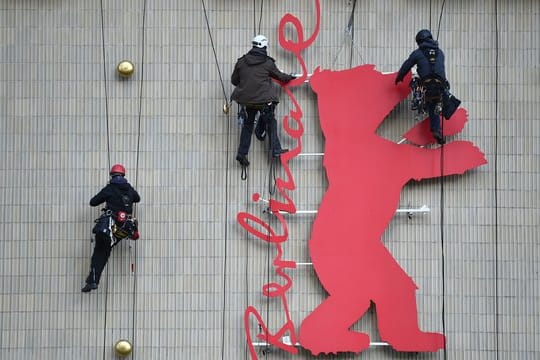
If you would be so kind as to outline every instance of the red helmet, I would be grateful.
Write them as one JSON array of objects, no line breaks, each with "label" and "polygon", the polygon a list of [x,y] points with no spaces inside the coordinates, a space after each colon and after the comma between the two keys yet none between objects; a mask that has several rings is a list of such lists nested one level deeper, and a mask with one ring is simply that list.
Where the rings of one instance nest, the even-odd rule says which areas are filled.
[{"label": "red helmet", "polygon": [[123,165],[119,164],[116,164],[112,166],[110,171],[110,175],[117,174],[121,174],[119,175],[125,176],[126,171]]}]

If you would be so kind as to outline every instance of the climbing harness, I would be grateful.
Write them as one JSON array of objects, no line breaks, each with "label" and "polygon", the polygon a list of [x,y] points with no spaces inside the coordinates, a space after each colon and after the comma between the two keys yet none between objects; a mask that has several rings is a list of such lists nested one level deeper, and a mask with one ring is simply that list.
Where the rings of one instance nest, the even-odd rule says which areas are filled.
[{"label": "climbing harness", "polygon": [[114,212],[108,209],[102,209],[102,213],[101,216],[94,220],[95,224],[92,232],[95,234],[104,234],[109,238],[111,247],[113,247],[118,244],[122,240],[128,238],[135,240],[137,240],[139,236],[138,231],[138,223],[135,217],[123,211]]},{"label": "climbing harness", "polygon": [[437,101],[435,112],[440,115],[443,111],[443,99],[450,96],[445,94],[449,93],[443,86],[442,82],[434,77],[429,77],[423,80],[422,81],[414,70],[409,84],[412,94],[410,109],[417,112],[417,118],[428,113],[427,106],[427,101]]}]

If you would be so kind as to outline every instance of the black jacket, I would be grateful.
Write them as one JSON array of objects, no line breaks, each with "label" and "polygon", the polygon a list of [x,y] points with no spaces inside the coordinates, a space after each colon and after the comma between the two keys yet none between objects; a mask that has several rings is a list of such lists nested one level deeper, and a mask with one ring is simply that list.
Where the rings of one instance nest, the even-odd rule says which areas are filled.
[{"label": "black jacket", "polygon": [[273,83],[272,78],[286,83],[295,78],[294,77],[280,71],[275,64],[275,60],[267,55],[266,50],[254,47],[246,54],[238,59],[231,77],[231,82],[235,87],[230,99],[240,104],[263,104],[273,102],[279,102],[279,97],[278,93],[279,87]]},{"label": "black jacket", "polygon": [[116,176],[111,179],[110,183],[106,186],[96,195],[90,200],[90,206],[97,206],[103,203],[106,203],[106,208],[114,212],[122,210],[132,215],[133,209],[132,204],[140,201],[140,197],[136,190],[130,185],[124,177],[120,176]]},{"label": "black jacket", "polygon": [[[407,60],[402,65],[398,72],[396,79],[398,81],[402,81],[405,76],[414,65],[417,65],[417,72],[420,78],[422,79],[431,74],[432,72],[439,76],[441,79],[446,80],[444,61],[444,54],[442,50],[438,48],[438,42],[430,38],[429,38],[419,44],[419,48],[412,52]],[[435,49],[437,52],[437,56],[435,62],[432,67],[425,53],[431,49]]]}]

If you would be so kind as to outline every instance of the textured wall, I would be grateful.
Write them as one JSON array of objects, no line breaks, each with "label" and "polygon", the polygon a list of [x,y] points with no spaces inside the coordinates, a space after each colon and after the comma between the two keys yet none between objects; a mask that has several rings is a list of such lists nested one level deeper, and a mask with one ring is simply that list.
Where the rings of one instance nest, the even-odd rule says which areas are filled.
[{"label": "textured wall", "polygon": [[[253,141],[247,182],[241,180],[235,156],[239,133],[235,104],[227,116],[221,110],[232,89],[229,80],[236,59],[248,50],[250,38],[259,31],[270,38],[269,52],[285,72],[300,72],[294,58],[278,46],[277,25],[287,11],[299,17],[309,35],[315,22],[313,1],[244,0],[162,1],[124,0],[0,1],[0,359],[112,359],[114,341],[124,337],[135,343],[134,359],[247,359],[242,312],[249,304],[259,308],[273,332],[284,322],[281,305],[260,295],[262,285],[273,277],[274,250],[244,232],[236,222],[236,213],[244,210],[263,216],[264,205],[249,201],[255,191],[268,198],[269,165],[263,145]],[[462,176],[437,181],[409,184],[402,193],[401,207],[428,205],[432,212],[410,218],[397,214],[382,240],[420,287],[417,293],[420,327],[432,331],[443,331],[443,316],[448,359],[537,359],[540,353],[538,210],[539,158],[539,2],[535,0],[513,1],[358,1],[353,14],[353,0],[321,0],[321,28],[316,42],[303,53],[309,71],[319,66],[338,70],[370,62],[383,71],[395,71],[414,46],[413,36],[419,28],[431,27],[446,53],[447,72],[453,91],[469,111],[469,121],[461,137],[475,142],[485,152],[489,164]],[[114,249],[98,292],[80,294],[91,256],[90,230],[99,210],[88,206],[88,200],[106,183],[108,166],[118,161],[126,165],[128,178],[143,197],[135,212],[140,221],[142,237],[136,244],[126,241]],[[320,157],[299,157],[290,163],[298,188],[291,194],[299,210],[315,210],[327,184]],[[288,294],[291,316],[296,326],[325,296],[311,267],[303,266],[289,272],[295,284]],[[307,85],[293,90],[304,111],[304,153],[322,152],[325,144],[318,123],[315,96]],[[287,216],[291,236],[283,248],[286,259],[309,263],[307,246],[313,215]],[[400,105],[378,131],[394,142],[415,123],[407,104]],[[444,358],[444,353],[409,355],[378,347],[361,354],[362,359]],[[119,79],[114,69],[121,59],[130,59],[137,68],[129,80]],[[378,338],[374,315],[370,313],[354,326]],[[294,356],[277,350],[262,356],[272,359],[312,358],[305,350]],[[290,111],[291,103],[284,98],[276,113],[281,117]],[[344,33],[351,14],[355,25],[351,36]],[[284,147],[295,146],[281,130]],[[361,357],[345,354],[334,358],[350,359]]]}]

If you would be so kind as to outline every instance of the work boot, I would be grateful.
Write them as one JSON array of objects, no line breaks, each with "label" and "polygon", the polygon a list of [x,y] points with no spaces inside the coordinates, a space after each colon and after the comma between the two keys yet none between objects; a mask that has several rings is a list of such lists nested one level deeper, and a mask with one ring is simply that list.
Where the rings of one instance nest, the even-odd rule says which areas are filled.
[{"label": "work boot", "polygon": [[445,140],[443,136],[442,136],[440,131],[438,129],[437,131],[433,131],[433,136],[437,141],[437,143],[441,145],[444,144],[445,144]]},{"label": "work boot", "polygon": [[98,287],[99,286],[95,283],[87,283],[81,290],[81,292],[86,293],[91,291],[92,290],[96,290]]},{"label": "work boot", "polygon": [[276,152],[273,152],[272,155],[274,158],[278,158],[282,155],[281,154],[285,153],[289,151],[289,149],[281,149]]},{"label": "work boot", "polygon": [[246,156],[247,155],[243,155],[239,154],[236,156],[236,160],[240,163],[241,166],[246,166],[246,168],[250,164]]}]

